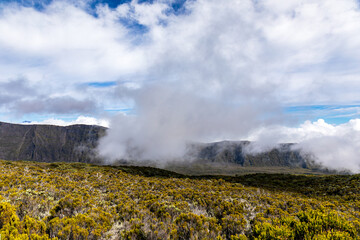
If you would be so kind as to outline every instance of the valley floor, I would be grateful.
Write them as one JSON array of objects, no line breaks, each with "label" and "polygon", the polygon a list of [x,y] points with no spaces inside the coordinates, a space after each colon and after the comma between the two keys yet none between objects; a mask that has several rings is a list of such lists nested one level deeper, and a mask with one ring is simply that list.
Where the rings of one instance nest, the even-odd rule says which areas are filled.
[{"label": "valley floor", "polygon": [[44,163],[0,161],[0,234],[2,239],[360,239],[360,175],[335,175],[315,176],[280,174],[256,174],[236,176],[187,176],[155,168],[123,166],[112,167],[75,163]]}]

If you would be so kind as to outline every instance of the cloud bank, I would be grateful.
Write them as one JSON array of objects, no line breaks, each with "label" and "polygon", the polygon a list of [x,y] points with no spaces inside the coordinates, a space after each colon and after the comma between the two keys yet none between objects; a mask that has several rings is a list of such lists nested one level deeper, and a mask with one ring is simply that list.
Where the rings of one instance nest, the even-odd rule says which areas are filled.
[{"label": "cloud bank", "polygon": [[315,161],[327,168],[341,170],[345,169],[358,173],[360,172],[360,119],[353,119],[346,123],[337,125],[328,124],[322,118],[314,122],[306,121],[298,127],[273,126],[266,128],[256,129],[248,138],[254,142],[247,151],[255,153],[270,149],[280,143],[297,143],[292,148],[296,150],[300,150],[304,154],[310,154]]}]

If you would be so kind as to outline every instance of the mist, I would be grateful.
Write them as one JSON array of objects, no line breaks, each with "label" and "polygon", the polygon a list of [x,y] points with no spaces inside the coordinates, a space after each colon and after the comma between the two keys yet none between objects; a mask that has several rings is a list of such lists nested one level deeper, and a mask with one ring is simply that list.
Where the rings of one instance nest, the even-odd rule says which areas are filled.
[{"label": "mist", "polygon": [[322,119],[313,122],[307,121],[297,127],[287,127],[279,125],[273,125],[266,128],[259,128],[253,131],[247,138],[253,141],[246,149],[247,153],[254,154],[270,150],[272,148],[276,147],[281,143],[294,143],[292,149],[300,152],[304,156],[309,157],[318,164],[328,169],[341,171],[346,170],[355,173],[360,173],[360,119],[350,119],[347,123],[336,125],[327,123]]},{"label": "mist", "polygon": [[[132,110],[125,114],[121,113],[111,118],[109,132],[100,142],[99,152],[110,163],[118,159],[141,160],[151,160],[160,163],[183,157],[189,143],[225,140],[250,140],[257,141],[247,150],[253,154],[268,150],[280,143],[297,143],[295,148],[306,154],[312,153],[316,161],[329,168],[344,168],[359,172],[358,131],[349,123],[337,126],[321,122],[306,122],[298,127],[300,119],[284,114],[284,106],[350,102],[356,101],[354,89],[358,89],[358,82],[353,70],[342,76],[345,70],[352,67],[346,64],[360,57],[347,46],[355,46],[351,36],[358,28],[352,24],[360,15],[354,1],[319,3],[313,4],[309,1],[291,1],[285,5],[281,2],[241,1],[221,3],[210,1],[188,1],[184,6],[186,14],[164,14],[167,7],[159,2],[143,5],[134,1],[121,8],[121,15],[129,15],[148,28],[134,47],[141,58],[141,67],[118,80],[118,84],[112,93],[117,102],[130,106]],[[341,64],[333,65],[335,57],[341,59]],[[352,18],[338,18],[351,14]],[[339,87],[340,77],[343,85]],[[305,129],[312,126],[315,130]],[[327,132],[321,132],[324,127]]]},{"label": "mist", "polygon": [[101,139],[99,148],[102,155],[111,160],[120,159],[154,160],[160,162],[169,161],[183,157],[186,152],[188,144],[196,142],[206,142],[227,139],[236,139],[241,135],[246,135],[252,129],[263,123],[274,121],[275,117],[268,117],[268,119],[260,119],[264,111],[268,111],[273,108],[251,100],[241,104],[237,104],[227,101],[228,96],[224,96],[216,99],[203,96],[196,91],[170,85],[167,86],[163,85],[151,86],[131,91],[128,95],[133,96],[137,107],[135,113],[128,115],[122,114],[115,117],[111,120],[107,136]]},{"label": "mist", "polygon": [[[277,85],[275,81],[268,81],[273,74],[270,70],[274,67],[266,64],[268,51],[261,43],[263,36],[258,34],[257,27],[247,20],[256,16],[254,7],[250,1],[241,1],[235,5],[228,3],[220,6],[214,1],[188,1],[185,6],[190,13],[185,15],[155,16],[156,21],[148,22],[147,42],[139,47],[146,57],[148,65],[141,72],[129,77],[133,81],[131,85],[127,84],[119,84],[115,94],[121,102],[132,102],[133,112],[126,115],[121,114],[112,118],[107,136],[101,140],[99,150],[100,154],[111,160],[118,159],[154,159],[160,162],[182,157],[188,144],[194,142],[206,142],[227,139],[237,139],[247,135],[253,128],[279,121],[281,113],[281,107],[275,94]],[[139,19],[143,22],[142,12],[139,12]],[[160,19],[166,21],[166,25],[159,23]],[[132,1],[136,11],[138,5]]]}]

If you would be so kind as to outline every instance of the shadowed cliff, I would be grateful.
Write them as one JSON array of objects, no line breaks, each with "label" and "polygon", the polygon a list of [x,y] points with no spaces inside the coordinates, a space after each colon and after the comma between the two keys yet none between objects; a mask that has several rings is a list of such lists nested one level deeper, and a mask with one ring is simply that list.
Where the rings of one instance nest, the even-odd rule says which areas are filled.
[{"label": "shadowed cliff", "polygon": [[94,150],[97,144],[98,139],[105,134],[106,128],[98,126],[80,125],[75,125],[63,127],[59,126],[43,125],[23,125],[6,123],[0,122],[0,159],[11,160],[26,160],[44,162],[97,162],[100,160],[95,157]]}]

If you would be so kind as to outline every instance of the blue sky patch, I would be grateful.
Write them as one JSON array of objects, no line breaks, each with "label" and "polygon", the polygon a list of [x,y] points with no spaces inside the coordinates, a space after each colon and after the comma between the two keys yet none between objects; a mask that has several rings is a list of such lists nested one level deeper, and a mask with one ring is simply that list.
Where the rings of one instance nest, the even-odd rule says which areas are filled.
[{"label": "blue sky patch", "polygon": [[[88,2],[86,10],[87,12],[95,17],[98,17],[96,10],[98,5],[107,5],[108,7],[113,9],[117,7],[122,4],[130,3],[132,0],[93,0]],[[51,4],[54,0],[31,0],[33,1],[25,0],[6,0],[0,1],[0,5],[5,3],[16,3],[26,7],[31,7],[39,11],[44,10],[47,5]],[[118,20],[129,30],[131,35],[140,35],[144,34],[148,32],[148,27],[137,22],[136,20],[128,18],[122,18]],[[170,15],[171,14],[179,15],[182,14],[186,14],[186,10],[184,6],[187,0],[176,0],[171,3],[171,7],[167,10],[166,14]],[[152,0],[139,0],[139,3],[147,3],[152,4],[156,1]],[[77,5],[81,6],[81,0],[78,5],[76,1],[73,1],[73,3],[76,7]],[[167,23],[162,23],[165,25]]]},{"label": "blue sky patch", "polygon": [[106,112],[115,114],[118,113],[122,112],[123,113],[131,113],[135,110],[132,108],[114,108],[110,109],[105,109]]},{"label": "blue sky patch", "polygon": [[147,33],[149,29],[148,28],[147,26],[140,24],[136,21],[132,19],[126,18],[120,18],[119,20],[122,24],[124,26],[128,29],[129,29],[131,34],[142,34]]},{"label": "blue sky patch", "polygon": [[122,4],[131,2],[131,0],[94,0],[96,1],[92,1],[92,3],[90,5],[93,9],[96,8],[96,5],[101,4],[105,4],[109,6],[109,8],[115,8],[120,5]]},{"label": "blue sky patch", "polygon": [[116,86],[117,84],[117,82],[115,81],[109,81],[107,82],[93,82],[87,83],[88,86],[93,87],[100,88],[109,87]]},{"label": "blue sky patch", "polygon": [[334,124],[340,124],[345,123],[354,118],[360,118],[360,104],[353,104],[351,105],[312,105],[296,106],[284,107],[284,113],[289,116],[297,118],[300,122],[306,120],[315,121],[320,118],[325,120],[327,123]]},{"label": "blue sky patch", "polygon": [[23,116],[22,117],[19,121],[19,119],[15,120],[16,119],[9,120],[9,122],[27,123],[36,122],[42,122],[51,119],[64,120],[62,121],[68,122],[75,121],[79,116],[76,114],[63,114],[65,115],[49,114],[45,115],[39,114],[33,113],[35,114],[27,114]]},{"label": "blue sky patch", "polygon": [[54,0],[31,0],[33,1],[25,0],[2,0],[0,4],[9,3],[17,3],[25,7],[31,7],[36,9],[40,11],[42,10]]}]

